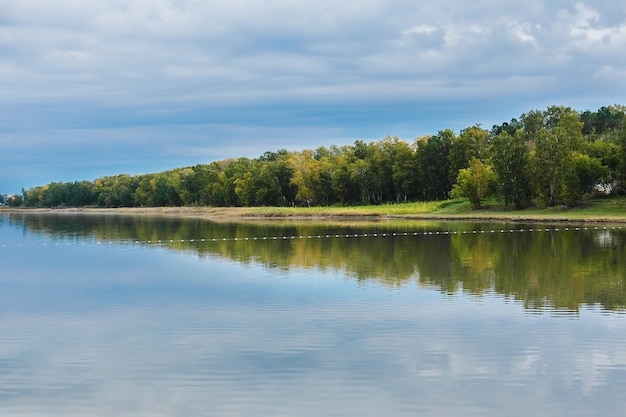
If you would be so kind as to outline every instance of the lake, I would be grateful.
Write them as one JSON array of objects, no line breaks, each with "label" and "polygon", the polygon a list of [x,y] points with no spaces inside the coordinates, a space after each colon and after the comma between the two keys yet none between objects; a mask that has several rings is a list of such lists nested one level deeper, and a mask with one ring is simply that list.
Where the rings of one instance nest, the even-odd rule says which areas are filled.
[{"label": "lake", "polygon": [[626,408],[626,227],[606,225],[471,223],[426,221],[214,223],[206,220],[94,215],[1,213],[0,228],[0,416],[316,416],[625,416]]}]

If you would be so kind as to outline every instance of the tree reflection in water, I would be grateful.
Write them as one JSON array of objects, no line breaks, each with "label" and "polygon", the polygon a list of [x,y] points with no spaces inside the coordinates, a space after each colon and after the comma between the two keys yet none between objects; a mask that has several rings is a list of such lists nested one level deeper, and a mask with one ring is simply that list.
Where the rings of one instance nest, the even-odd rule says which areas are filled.
[{"label": "tree reflection in water", "polygon": [[439,288],[442,292],[452,294],[462,291],[478,296],[491,292],[522,301],[526,308],[533,310],[548,308],[576,312],[581,305],[599,305],[605,310],[622,311],[626,305],[625,231],[620,228],[582,229],[538,226],[515,224],[419,221],[353,222],[348,223],[300,222],[217,223],[199,219],[104,215],[11,214],[3,220],[23,226],[25,233],[43,234],[50,238],[66,241],[96,240],[145,244],[161,241],[162,245],[173,250],[195,251],[200,257],[221,256],[238,262],[259,264],[272,268],[310,268],[339,271],[360,281],[375,280],[391,287],[413,284]]}]

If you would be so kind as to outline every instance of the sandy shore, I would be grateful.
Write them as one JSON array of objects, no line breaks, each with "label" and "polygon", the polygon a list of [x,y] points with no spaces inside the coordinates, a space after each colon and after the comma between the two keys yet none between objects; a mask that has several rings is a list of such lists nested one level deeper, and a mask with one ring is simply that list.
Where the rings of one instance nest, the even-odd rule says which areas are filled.
[{"label": "sandy shore", "polygon": [[251,216],[250,209],[234,207],[221,208],[205,207],[148,207],[134,208],[124,207],[122,208],[3,208],[0,212],[7,212],[37,214],[69,214],[124,215],[156,216],[177,217],[185,217],[204,218],[210,220],[231,220],[244,219]]},{"label": "sandy shore", "polygon": [[391,217],[384,214],[352,214],[345,212],[337,214],[330,213],[326,214],[317,212],[309,214],[299,211],[291,213],[276,213],[257,208],[231,207],[142,207],[132,208],[127,207],[123,208],[0,208],[0,213],[5,212],[32,214],[77,215],[142,216],[178,218],[194,218],[203,219],[215,222],[249,222],[304,221],[334,221],[338,222],[355,221],[374,222],[388,219]]},{"label": "sandy shore", "polygon": [[551,222],[593,223],[626,224],[626,216],[608,216],[598,217],[586,215],[566,214],[561,215],[547,214],[501,213],[482,213],[478,212],[462,214],[438,214],[434,213],[420,214],[390,215],[377,213],[373,214],[350,213],[350,210],[334,213],[330,212],[326,214],[318,210],[309,214],[300,210],[295,210],[291,215],[288,210],[278,213],[257,208],[227,207],[164,207],[118,208],[14,208],[2,207],[0,213],[5,212],[40,214],[57,214],[120,215],[153,216],[188,218],[199,218],[219,222],[253,221],[294,220],[375,221],[393,219],[416,220],[498,221],[517,222]]}]

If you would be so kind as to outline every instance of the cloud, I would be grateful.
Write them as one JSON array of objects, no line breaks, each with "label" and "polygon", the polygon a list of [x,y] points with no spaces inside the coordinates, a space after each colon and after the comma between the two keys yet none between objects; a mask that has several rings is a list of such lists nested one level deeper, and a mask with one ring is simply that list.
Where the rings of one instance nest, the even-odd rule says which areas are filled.
[{"label": "cloud", "polygon": [[[24,82],[15,86],[13,96],[58,100],[76,97],[115,106],[134,105],[149,102],[194,101],[239,103],[246,101],[316,100],[321,91],[379,82],[392,86],[405,82],[405,77],[450,78],[460,83],[471,82],[471,77],[497,78],[494,73],[505,71],[519,75],[529,70],[521,62],[542,60],[542,67],[556,65],[553,58],[583,59],[580,45],[603,41],[614,47],[624,38],[623,23],[613,26],[600,25],[601,12],[581,3],[565,8],[557,8],[536,1],[521,8],[484,2],[468,5],[446,0],[435,7],[431,1],[417,5],[405,1],[354,3],[350,2],[270,1],[237,1],[217,5],[198,2],[138,1],[130,2],[100,1],[92,7],[80,2],[58,1],[53,13],[44,14],[39,3],[23,2],[8,12],[10,38],[22,41],[13,45],[13,59],[4,63],[4,69],[11,72],[12,64],[30,69],[17,77]],[[369,98],[379,97],[379,90],[372,88]],[[494,68],[494,56],[503,56],[503,60]],[[329,99],[351,101],[338,95]],[[440,87],[430,97],[446,91]],[[404,98],[411,98],[415,92],[410,90]],[[34,87],[24,92],[26,82]]]},{"label": "cloud", "polygon": [[573,40],[573,44],[581,49],[594,48],[601,48],[603,53],[612,53],[617,48],[626,46],[626,21],[614,26],[608,26],[602,25],[600,21],[601,15],[596,11],[582,4],[577,4],[575,8],[577,12],[569,17],[569,32]]},{"label": "cloud", "polygon": [[[228,2],[145,0],[102,0],[87,2],[75,0],[19,1],[0,0],[0,94],[0,123],[11,132],[24,132],[31,129],[93,129],[171,124],[230,123],[238,117],[249,119],[251,110],[265,116],[264,108],[282,108],[288,120],[303,109],[331,108],[349,113],[353,107],[370,106],[369,112],[388,116],[368,121],[370,127],[412,125],[419,135],[419,127],[432,113],[407,117],[408,111],[394,116],[384,111],[387,106],[412,106],[432,108],[462,104],[475,109],[496,109],[488,117],[501,117],[496,112],[507,107],[505,120],[527,110],[551,104],[601,106],[618,102],[623,95],[625,57],[621,52],[626,44],[626,6],[615,0],[588,2],[531,0],[522,4],[510,2],[445,0],[416,2],[407,0],[321,1],[299,0],[236,0]],[[262,123],[272,129],[282,125],[284,118],[266,118]],[[329,126],[322,119],[304,128],[322,131]],[[469,124],[482,122],[485,114],[475,114]],[[226,121],[204,116],[212,114],[226,115]],[[297,142],[297,130],[291,133]]]}]

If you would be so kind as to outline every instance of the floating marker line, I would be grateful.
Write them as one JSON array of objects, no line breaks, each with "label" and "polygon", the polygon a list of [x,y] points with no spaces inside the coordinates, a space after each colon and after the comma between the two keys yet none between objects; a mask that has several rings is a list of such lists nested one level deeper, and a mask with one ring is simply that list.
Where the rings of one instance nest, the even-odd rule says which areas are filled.
[{"label": "floating marker line", "polygon": [[206,243],[252,241],[267,241],[315,239],[342,239],[408,236],[416,237],[420,236],[455,235],[497,234],[514,233],[531,233],[573,231],[602,231],[623,230],[622,226],[603,227],[599,226],[593,227],[568,227],[545,227],[514,229],[463,230],[459,231],[443,231],[439,230],[414,232],[374,232],[350,234],[329,234],[307,235],[274,236],[235,237],[213,238],[169,239],[145,240],[121,240],[117,241],[109,240],[87,240],[78,242],[74,241],[55,241],[19,243],[12,244],[0,243],[0,248],[13,247],[56,246],[86,246],[90,244],[101,245],[165,245],[175,243]]}]

